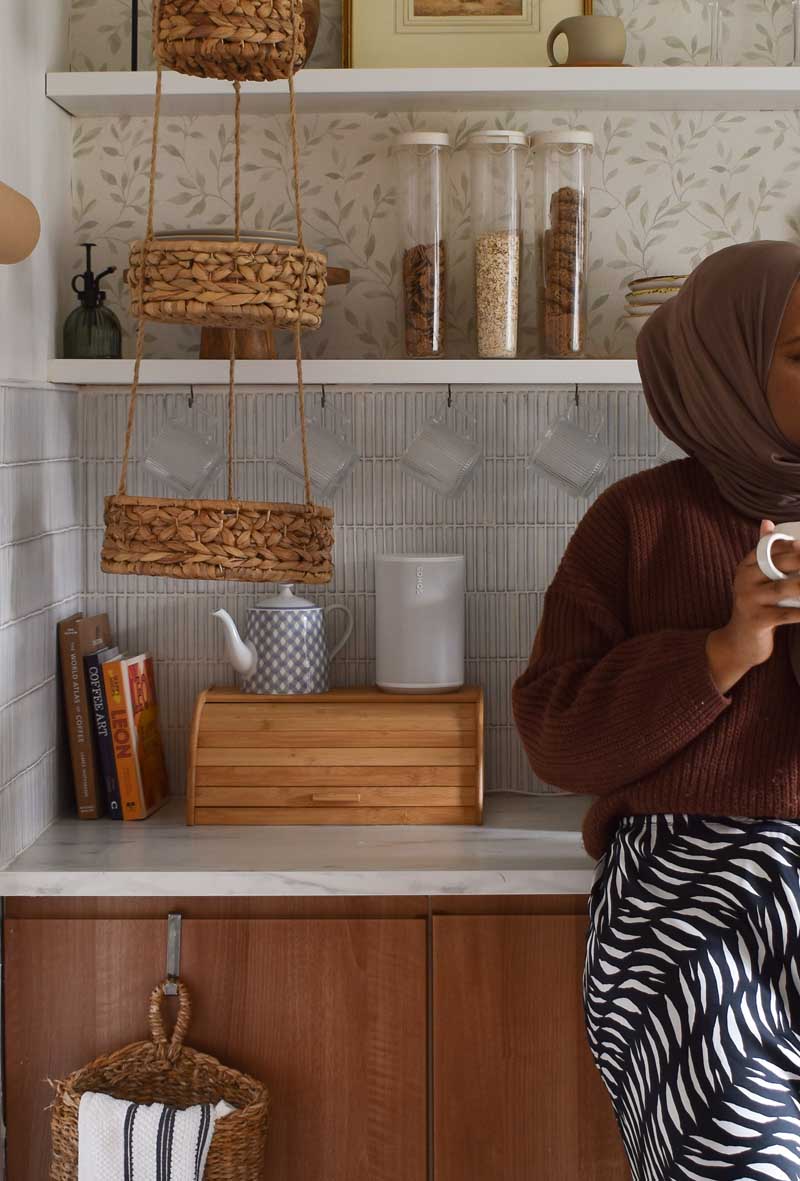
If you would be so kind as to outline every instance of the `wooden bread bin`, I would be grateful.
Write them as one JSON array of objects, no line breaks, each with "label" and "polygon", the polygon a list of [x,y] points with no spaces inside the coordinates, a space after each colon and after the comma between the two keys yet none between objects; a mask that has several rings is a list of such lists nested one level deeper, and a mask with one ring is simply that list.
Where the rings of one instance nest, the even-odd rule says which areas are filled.
[{"label": "wooden bread bin", "polygon": [[483,696],[480,688],[465,688],[454,694],[401,696],[366,687],[308,696],[260,696],[229,689],[208,689],[197,699],[191,735],[187,790],[187,823],[240,825],[427,824],[481,824],[483,801]]}]

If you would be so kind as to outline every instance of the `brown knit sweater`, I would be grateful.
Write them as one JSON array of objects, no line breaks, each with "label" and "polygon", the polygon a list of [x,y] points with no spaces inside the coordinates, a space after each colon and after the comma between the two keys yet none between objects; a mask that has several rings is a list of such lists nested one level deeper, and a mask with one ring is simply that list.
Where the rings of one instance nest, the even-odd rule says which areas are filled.
[{"label": "brown knit sweater", "polygon": [[800,818],[800,693],[788,660],[787,627],[777,629],[774,654],[722,696],[711,678],[705,651],[706,635],[729,621],[735,567],[758,542],[759,524],[729,507],[704,469],[691,458],[623,479],[602,494],[578,525],[547,594],[528,669],[513,686],[514,715],[533,770],[542,780],[567,791],[597,795],[583,822],[586,852],[598,859],[607,847],[619,817],[628,814],[682,812],[707,815]]}]

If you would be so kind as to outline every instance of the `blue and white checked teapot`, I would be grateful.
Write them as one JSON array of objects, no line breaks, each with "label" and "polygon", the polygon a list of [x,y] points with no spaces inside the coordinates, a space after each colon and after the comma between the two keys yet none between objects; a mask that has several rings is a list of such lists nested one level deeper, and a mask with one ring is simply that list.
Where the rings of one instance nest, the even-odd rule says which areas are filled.
[{"label": "blue and white checked teapot", "polygon": [[[295,595],[291,584],[280,584],[277,593],[266,597],[249,610],[245,638],[241,638],[235,623],[227,611],[220,609],[212,614],[222,622],[225,633],[226,651],[229,661],[242,678],[242,690],[251,693],[275,695],[313,694],[327,692],[329,688],[329,663],[345,645],[353,630],[353,618],[348,608],[337,604],[323,608]],[[325,616],[334,611],[344,612],[348,621],[346,632],[332,650],[328,650],[325,623]]]}]

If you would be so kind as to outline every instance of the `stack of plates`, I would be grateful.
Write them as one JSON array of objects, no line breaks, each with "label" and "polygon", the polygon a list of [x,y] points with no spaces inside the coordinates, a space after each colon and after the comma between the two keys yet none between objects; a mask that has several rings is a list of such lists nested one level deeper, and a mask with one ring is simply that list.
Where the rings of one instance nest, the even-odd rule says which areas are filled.
[{"label": "stack of plates", "polygon": [[643,325],[658,306],[674,297],[678,292],[688,276],[684,275],[671,275],[667,276],[646,276],[629,282],[626,298],[627,317],[636,336]]}]

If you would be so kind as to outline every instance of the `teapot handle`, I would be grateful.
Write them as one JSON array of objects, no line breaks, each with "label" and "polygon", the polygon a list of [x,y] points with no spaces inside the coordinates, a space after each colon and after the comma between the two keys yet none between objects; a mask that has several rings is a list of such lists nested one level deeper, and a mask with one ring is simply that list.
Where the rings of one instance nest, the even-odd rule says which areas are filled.
[{"label": "teapot handle", "polygon": [[351,636],[354,626],[354,621],[351,611],[343,605],[339,604],[335,604],[324,608],[324,615],[327,617],[329,613],[337,611],[343,612],[347,616],[348,624],[344,635],[329,653],[329,659],[332,660],[340,652]]}]

